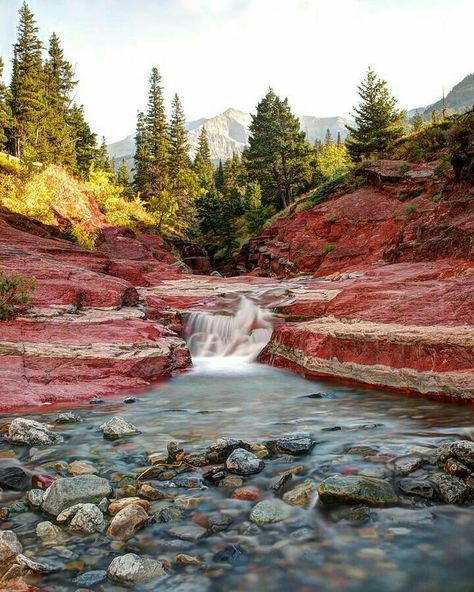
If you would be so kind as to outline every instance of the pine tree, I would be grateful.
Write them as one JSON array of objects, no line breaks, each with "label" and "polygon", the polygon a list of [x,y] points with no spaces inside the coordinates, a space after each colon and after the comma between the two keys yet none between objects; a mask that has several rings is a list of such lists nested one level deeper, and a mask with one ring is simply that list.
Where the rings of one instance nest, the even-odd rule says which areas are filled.
[{"label": "pine tree", "polygon": [[95,165],[97,169],[108,173],[112,173],[112,169],[108,149],[106,139],[107,138],[103,137],[102,142],[96,154],[95,161]]},{"label": "pine tree", "polygon": [[180,185],[180,177],[182,172],[190,168],[190,162],[188,154],[189,147],[187,131],[185,125],[185,117],[179,97],[176,93],[172,103],[172,112],[169,130],[169,173],[172,186],[179,189]]},{"label": "pine tree", "polygon": [[343,144],[340,131],[338,131],[337,136],[337,140],[336,142],[337,146],[341,146]]},{"label": "pine tree", "polygon": [[11,124],[11,114],[8,102],[9,97],[7,87],[3,84],[2,79],[4,63],[0,57],[0,150],[4,149],[7,143]]},{"label": "pine tree", "polygon": [[145,116],[143,112],[138,112],[137,117],[137,121],[135,137],[134,173],[134,189],[142,195],[148,195],[150,191],[150,178],[149,169],[150,171],[151,158],[149,150],[148,136]]},{"label": "pine tree", "polygon": [[421,114],[417,113],[413,116],[411,124],[412,122],[413,131],[416,132],[420,131],[423,128],[424,124],[423,118]]},{"label": "pine tree", "polygon": [[68,115],[72,100],[72,93],[77,83],[74,79],[73,68],[71,64],[65,60],[59,37],[53,32],[49,42],[48,58],[45,63],[46,97],[48,115],[45,121],[45,130],[48,140],[48,148],[44,160],[51,162],[71,165],[74,160],[74,147],[71,135],[71,130],[68,124]]},{"label": "pine tree", "polygon": [[328,146],[333,144],[333,141],[331,133],[329,128],[327,128],[325,136],[325,140],[324,142],[325,146]]},{"label": "pine tree", "polygon": [[250,127],[249,147],[244,153],[245,163],[250,179],[259,182],[262,190],[265,205],[269,202],[279,200],[283,209],[293,201],[295,193],[302,189],[309,181],[311,174],[310,165],[313,151],[305,138],[305,133],[301,131],[298,118],[292,114],[287,99],[282,100],[270,89],[257,107],[257,113],[253,115]]},{"label": "pine tree", "polygon": [[122,159],[121,165],[118,169],[116,176],[116,181],[119,186],[123,188],[125,195],[130,195],[131,191],[129,177],[129,173],[127,163],[125,159]]},{"label": "pine tree", "polygon": [[96,158],[97,152],[97,141],[96,136],[91,130],[85,119],[83,106],[73,105],[68,114],[68,123],[70,130],[71,138],[74,148],[74,160],[73,169],[75,173],[84,178],[88,178],[91,167]]},{"label": "pine tree", "polygon": [[402,123],[405,117],[404,113],[396,110],[397,100],[390,94],[386,82],[378,78],[374,71],[369,68],[366,77],[357,90],[361,100],[359,107],[354,107],[355,115],[355,126],[346,126],[350,133],[346,141],[347,148],[352,159],[358,161],[364,157],[369,157],[374,154],[383,154],[391,143],[403,135],[404,131]]},{"label": "pine tree", "polygon": [[163,90],[161,86],[161,77],[156,67],[153,67],[149,82],[148,106],[146,116],[147,141],[150,160],[149,167],[149,190],[153,196],[158,197],[167,188],[168,180],[168,170],[169,152],[168,129],[164,105],[163,94]]},{"label": "pine tree", "polygon": [[198,176],[202,186],[206,191],[210,191],[213,187],[213,177],[214,171],[211,159],[211,155],[208,141],[207,132],[204,126],[201,127],[198,139],[198,144],[193,164],[193,169]]},{"label": "pine tree", "polygon": [[225,179],[224,178],[224,173],[222,161],[223,160],[219,159],[219,163],[215,172],[214,177],[214,181],[216,189],[221,192],[223,191]]},{"label": "pine tree", "polygon": [[46,151],[47,140],[44,133],[45,120],[47,116],[47,107],[45,95],[45,79],[42,61],[42,45],[38,35],[38,30],[34,17],[25,1],[19,11],[20,18],[17,41],[14,46],[10,104],[13,118],[11,147],[16,157],[25,157],[31,159],[37,159],[42,157]]},{"label": "pine tree", "polygon": [[431,114],[432,124],[436,124],[439,123],[439,115],[437,110],[433,110]]}]

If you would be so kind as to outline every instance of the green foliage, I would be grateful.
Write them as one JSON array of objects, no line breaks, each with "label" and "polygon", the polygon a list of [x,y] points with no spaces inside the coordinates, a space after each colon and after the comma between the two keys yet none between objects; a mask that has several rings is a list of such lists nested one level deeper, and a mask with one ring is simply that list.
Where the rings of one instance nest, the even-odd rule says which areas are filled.
[{"label": "green foliage", "polygon": [[106,139],[104,136],[100,147],[97,151],[95,155],[94,161],[94,165],[96,169],[107,173],[113,173],[112,168],[109,156]]},{"label": "green foliage", "polygon": [[355,114],[355,126],[346,126],[350,133],[346,141],[347,148],[352,159],[357,162],[364,158],[369,158],[375,155],[383,155],[394,141],[403,136],[404,130],[402,123],[406,113],[396,110],[397,100],[390,94],[386,82],[378,78],[374,71],[369,68],[365,79],[357,89],[361,100],[359,106],[354,108]]},{"label": "green foliage", "polygon": [[131,188],[129,178],[129,173],[127,163],[125,159],[123,159],[120,166],[117,171],[116,176],[116,184],[123,189],[124,195],[131,196]]},{"label": "green foliage", "polygon": [[4,63],[0,56],[0,150],[4,150],[8,140],[8,131],[12,124],[11,111],[9,104],[9,92],[2,80]]},{"label": "green foliage", "polygon": [[200,180],[202,187],[208,191],[212,190],[214,181],[214,170],[212,164],[210,151],[206,129],[202,125],[198,139],[198,144],[195,157],[194,159],[193,168]]},{"label": "green foliage", "polygon": [[403,175],[409,171],[410,169],[410,168],[409,164],[405,163],[402,163],[400,166],[400,173]]},{"label": "green foliage", "polygon": [[90,170],[97,156],[97,139],[95,134],[91,130],[85,119],[83,106],[73,105],[68,114],[68,123],[74,148],[75,156],[72,168],[73,172],[82,178],[87,179]]},{"label": "green foliage", "polygon": [[342,174],[335,178],[329,180],[324,183],[311,195],[310,199],[313,205],[319,203],[323,201],[330,195],[334,192],[336,188],[342,184],[345,180],[347,176],[346,174]]},{"label": "green foliage", "polygon": [[261,231],[269,213],[267,209],[262,206],[262,194],[260,186],[257,182],[252,182],[247,185],[245,217],[246,229],[250,235],[256,235]]},{"label": "green foliage", "polygon": [[328,244],[324,246],[322,252],[323,256],[335,250],[335,246],[331,244]]},{"label": "green foliage", "polygon": [[411,123],[412,123],[413,131],[417,132],[421,131],[424,126],[424,123],[422,115],[420,113],[416,113],[413,117]]},{"label": "green foliage", "polygon": [[452,121],[448,119],[438,124],[426,124],[420,131],[412,133],[397,140],[392,147],[390,156],[394,158],[406,160],[412,162],[421,162],[442,157],[447,148],[448,138],[448,131],[452,125]]},{"label": "green foliage", "polygon": [[431,198],[434,203],[438,203],[442,198],[442,194],[443,194],[442,190],[433,195],[432,196]]},{"label": "green foliage", "polygon": [[245,166],[250,180],[259,182],[261,187],[264,205],[280,204],[280,208],[284,208],[294,201],[295,195],[307,186],[311,178],[311,163],[313,156],[313,151],[305,138],[305,133],[301,131],[298,118],[292,113],[287,99],[282,100],[270,89],[258,105],[256,114],[252,116],[252,121],[250,126],[249,147],[244,152],[243,157]]},{"label": "green foliage", "polygon": [[15,272],[8,276],[0,271],[0,320],[6,320],[12,317],[19,306],[24,306],[28,305],[31,292],[35,291],[36,285],[35,277],[27,278]]},{"label": "green foliage", "polygon": [[415,204],[410,204],[406,206],[405,206],[404,210],[406,215],[408,216],[411,214],[416,212],[417,210],[417,208]]},{"label": "green foliage", "polygon": [[317,170],[323,180],[326,181],[349,171],[352,167],[352,163],[347,151],[345,145],[339,145],[330,143],[321,148],[316,157],[316,164]]},{"label": "green foliage", "polygon": [[333,224],[335,223],[337,219],[335,214],[333,213],[329,213],[326,219],[329,224]]},{"label": "green foliage", "polygon": [[181,177],[181,173],[190,168],[190,162],[188,154],[189,147],[187,131],[185,125],[185,115],[178,95],[175,94],[172,105],[172,112],[169,130],[169,173],[172,185],[178,190],[181,188],[179,184]]},{"label": "green foliage", "polygon": [[17,176],[21,174],[22,170],[21,162],[19,160],[9,156],[8,154],[0,152],[0,173],[8,174]]}]

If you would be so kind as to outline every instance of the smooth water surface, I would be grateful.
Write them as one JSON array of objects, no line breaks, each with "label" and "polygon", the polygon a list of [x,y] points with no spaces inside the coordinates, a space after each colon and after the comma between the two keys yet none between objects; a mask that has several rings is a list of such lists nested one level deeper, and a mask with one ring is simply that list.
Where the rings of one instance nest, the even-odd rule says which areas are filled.
[{"label": "smooth water surface", "polygon": [[[119,488],[146,465],[146,453],[166,450],[167,441],[176,440],[188,451],[202,449],[220,436],[233,436],[258,441],[292,431],[311,431],[318,443],[309,456],[269,459],[263,472],[245,479],[247,484],[261,488],[265,497],[275,497],[270,488],[280,472],[300,464],[304,467],[293,484],[309,479],[319,482],[328,475],[357,470],[365,474],[393,479],[390,458],[412,451],[423,451],[456,438],[473,438],[474,414],[471,407],[444,404],[375,391],[307,380],[290,373],[233,358],[198,358],[194,369],[159,385],[131,405],[118,402],[77,408],[83,423],[55,427],[66,436],[65,444],[37,450],[1,445],[0,464],[16,462],[31,470],[54,473],[49,462],[88,459]],[[405,499],[401,508],[373,509],[370,522],[353,525],[317,503],[310,509],[295,507],[289,520],[260,528],[247,521],[254,502],[231,499],[232,489],[211,486],[203,490],[174,489],[171,493],[202,497],[196,508],[186,512],[179,524],[192,524],[192,517],[196,512],[211,516],[220,511],[232,516],[233,522],[227,529],[196,542],[179,541],[168,533],[177,522],[151,524],[126,543],[112,542],[104,535],[91,536],[71,535],[64,544],[45,546],[35,535],[36,524],[47,517],[37,512],[12,513],[0,528],[14,528],[28,554],[63,561],[63,571],[41,578],[39,585],[46,590],[71,592],[77,589],[71,578],[90,569],[105,569],[113,557],[129,551],[169,560],[177,579],[141,586],[139,590],[222,591],[274,591],[433,592],[472,592],[474,579],[474,507],[442,505],[419,498]],[[96,429],[104,420],[119,414],[142,430],[142,434],[121,441],[109,442]],[[215,562],[215,554],[232,543],[243,549],[243,558],[232,565]],[[175,556],[182,552],[202,558],[204,567],[175,566]],[[368,457],[343,452],[350,445],[372,446],[376,452]],[[93,590],[121,590],[113,583],[98,584]],[[4,493],[2,505],[7,507],[18,495]],[[152,502],[152,514],[170,502]],[[34,415],[42,421],[53,421],[55,414]],[[11,418],[2,417],[0,423],[6,424]],[[307,397],[321,392],[321,398]],[[8,456],[14,449],[16,460]]]}]

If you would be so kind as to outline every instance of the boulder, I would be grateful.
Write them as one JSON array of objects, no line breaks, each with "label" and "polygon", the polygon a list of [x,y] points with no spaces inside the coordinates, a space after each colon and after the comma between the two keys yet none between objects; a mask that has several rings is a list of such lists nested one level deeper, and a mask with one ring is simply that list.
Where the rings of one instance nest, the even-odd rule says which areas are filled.
[{"label": "boulder", "polygon": [[296,455],[309,453],[316,443],[308,432],[297,432],[295,433],[287,434],[265,443],[267,447],[274,452],[279,453],[287,453]]},{"label": "boulder", "polygon": [[133,537],[135,533],[139,530],[148,522],[149,518],[148,514],[141,505],[132,504],[126,506],[115,515],[107,531],[107,535],[120,540],[125,541]]},{"label": "boulder", "polygon": [[161,562],[148,557],[142,557],[133,553],[129,553],[115,558],[110,564],[107,570],[107,574],[112,581],[124,586],[131,587],[146,583],[163,578],[166,574]]},{"label": "boulder", "polygon": [[462,504],[471,494],[471,490],[467,483],[460,478],[455,476],[439,473],[434,476],[433,479],[438,489],[441,499],[448,504]]},{"label": "boulder", "polygon": [[135,435],[141,433],[140,430],[127,421],[120,417],[112,417],[111,419],[99,426],[98,430],[103,433],[105,438],[113,440],[123,437]]},{"label": "boulder", "polygon": [[44,446],[53,444],[64,441],[63,440],[62,436],[53,432],[45,425],[37,421],[20,417],[15,419],[10,423],[7,437],[10,443],[18,445],[35,446]]},{"label": "boulder", "polygon": [[98,503],[105,497],[110,497],[112,493],[112,489],[109,482],[105,479],[94,475],[81,475],[83,476],[58,479],[46,490],[42,506],[43,510],[48,513],[56,516],[66,509],[77,504],[84,503]]},{"label": "boulder", "polygon": [[230,454],[226,461],[226,468],[232,473],[245,476],[246,475],[254,474],[262,471],[265,466],[264,461],[260,459],[254,454],[242,448],[238,448]]},{"label": "boulder", "polygon": [[392,505],[398,503],[398,498],[393,488],[389,482],[379,479],[357,475],[348,475],[346,476],[337,475],[326,478],[320,485],[318,489],[319,497],[324,504],[338,504],[342,503],[374,505],[375,506]]}]

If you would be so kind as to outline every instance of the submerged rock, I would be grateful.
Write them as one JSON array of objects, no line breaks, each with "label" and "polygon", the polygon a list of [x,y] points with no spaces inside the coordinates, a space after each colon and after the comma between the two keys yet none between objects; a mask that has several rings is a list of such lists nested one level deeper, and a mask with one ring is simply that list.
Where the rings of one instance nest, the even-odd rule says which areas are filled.
[{"label": "submerged rock", "polygon": [[40,538],[45,541],[59,541],[64,533],[60,528],[49,521],[44,521],[37,524],[36,529],[36,535]]},{"label": "submerged rock", "polygon": [[27,497],[29,504],[33,507],[38,507],[42,504],[44,496],[44,491],[41,489],[32,489],[28,492]]},{"label": "submerged rock", "polygon": [[166,575],[163,566],[161,562],[148,557],[141,557],[133,553],[129,553],[115,558],[110,564],[107,570],[107,574],[112,581],[125,586],[133,586],[150,582],[161,578]]},{"label": "submerged rock", "polygon": [[103,433],[105,438],[110,439],[117,439],[123,437],[135,435],[141,433],[139,429],[132,424],[120,417],[115,416],[106,422],[100,425],[98,429],[100,431]]},{"label": "submerged rock", "polygon": [[337,475],[329,477],[322,482],[318,490],[319,496],[322,502],[327,504],[344,503],[362,503],[370,505],[389,505],[398,503],[398,498],[390,483],[379,479],[357,475],[351,475],[343,476]]},{"label": "submerged rock", "polygon": [[453,458],[448,458],[444,466],[445,473],[463,478],[468,477],[471,472],[469,468],[461,462]]},{"label": "submerged rock", "polygon": [[401,479],[398,485],[403,492],[407,494],[415,495],[429,499],[433,498],[434,490],[433,485],[428,481],[420,479],[409,478]]},{"label": "submerged rock", "polygon": [[316,496],[317,494],[317,486],[315,482],[310,480],[306,480],[287,492],[283,496],[283,500],[288,503],[292,505],[301,506],[309,506]]},{"label": "submerged rock", "polygon": [[36,573],[44,575],[60,571],[63,566],[57,563],[53,563],[48,561],[36,561],[24,555],[20,554],[16,558],[16,562],[30,570]]},{"label": "submerged rock", "polygon": [[232,544],[226,547],[214,555],[213,560],[219,563],[229,563],[233,565],[243,565],[249,562],[249,558],[248,553],[239,545]]},{"label": "submerged rock", "polygon": [[249,518],[251,522],[261,525],[266,524],[279,522],[288,518],[291,514],[291,507],[278,499],[267,499],[257,503],[252,510]]},{"label": "submerged rock", "polygon": [[107,572],[104,570],[94,570],[92,571],[86,572],[75,578],[73,581],[74,584],[83,588],[90,588],[106,582],[107,578]]},{"label": "submerged rock", "polygon": [[96,474],[100,471],[91,463],[87,461],[82,461],[78,460],[71,462],[67,467],[67,472],[74,476],[78,476],[86,474]]},{"label": "submerged rock", "polygon": [[211,464],[217,463],[225,461],[232,452],[237,449],[242,448],[246,450],[250,449],[250,445],[239,439],[233,438],[223,437],[218,439],[212,444],[209,447],[207,451],[207,455]]},{"label": "submerged rock", "polygon": [[109,482],[105,479],[94,475],[83,475],[78,477],[65,478],[59,479],[50,486],[45,493],[42,507],[45,512],[57,516],[65,509],[77,504],[84,503],[98,503],[105,497],[109,497],[112,493],[112,489]]},{"label": "submerged rock", "polygon": [[310,434],[306,432],[296,432],[294,433],[286,434],[278,438],[266,442],[266,446],[272,451],[277,453],[280,452],[296,455],[309,453],[316,443],[312,438]]},{"label": "submerged rock", "polygon": [[169,532],[170,535],[179,539],[186,541],[196,542],[197,541],[204,537],[207,533],[206,529],[196,525],[192,524],[188,525],[182,526],[177,526],[170,529]]},{"label": "submerged rock", "polygon": [[18,466],[5,467],[7,468],[0,469],[0,486],[16,491],[24,491],[30,488],[32,479],[28,473]]},{"label": "submerged rock", "polygon": [[131,504],[133,505],[128,505],[119,511],[114,517],[107,531],[107,535],[120,540],[125,541],[133,537],[137,531],[141,529],[148,521],[149,517],[147,513],[141,505]]},{"label": "submerged rock", "polygon": [[397,474],[404,477],[408,475],[413,472],[423,464],[424,460],[418,457],[407,457],[398,459],[394,463],[394,468]]},{"label": "submerged rock", "polygon": [[58,443],[63,441],[63,437],[59,434],[54,433],[45,425],[37,421],[19,417],[15,419],[10,423],[7,436],[8,440],[11,444],[31,446],[44,446]]},{"label": "submerged rock", "polygon": [[80,416],[74,413],[70,412],[65,412],[67,413],[62,413],[58,415],[54,421],[57,424],[66,424],[79,423],[82,421]]},{"label": "submerged rock", "polygon": [[239,447],[230,454],[226,461],[226,468],[231,472],[240,475],[248,475],[257,473],[263,470],[265,466],[264,461],[260,459],[253,453]]},{"label": "submerged rock", "polygon": [[463,480],[458,477],[440,473],[433,476],[433,479],[437,486],[441,499],[445,502],[451,504],[461,504],[471,495],[471,489]]}]

